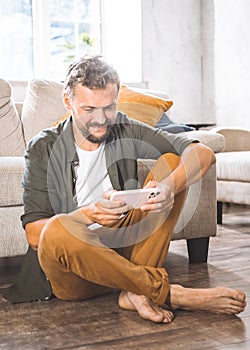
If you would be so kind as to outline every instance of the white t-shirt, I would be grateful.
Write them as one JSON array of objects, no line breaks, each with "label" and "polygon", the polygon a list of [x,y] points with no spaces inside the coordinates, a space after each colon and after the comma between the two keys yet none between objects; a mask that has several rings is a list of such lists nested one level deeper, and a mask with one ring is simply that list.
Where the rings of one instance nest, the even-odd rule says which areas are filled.
[{"label": "white t-shirt", "polygon": [[96,150],[92,151],[86,151],[80,148],[76,144],[76,150],[78,155],[79,161],[79,165],[75,168],[76,178],[76,190],[75,201],[78,207],[85,205],[95,202],[101,199],[104,192],[108,191],[113,189],[108,172],[106,166],[105,148],[105,144],[103,142]]}]

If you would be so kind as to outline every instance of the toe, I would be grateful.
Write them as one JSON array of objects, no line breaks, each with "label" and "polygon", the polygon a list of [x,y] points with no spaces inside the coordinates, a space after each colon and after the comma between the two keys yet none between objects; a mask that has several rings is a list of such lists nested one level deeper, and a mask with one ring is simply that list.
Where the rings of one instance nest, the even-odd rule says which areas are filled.
[{"label": "toe", "polygon": [[239,290],[234,291],[236,292],[236,299],[240,300],[241,301],[245,301],[246,299],[246,295],[243,291],[238,289]]},{"label": "toe", "polygon": [[161,307],[154,305],[154,308],[155,312],[156,312],[162,316],[162,320],[159,322],[165,323],[169,323],[173,321],[174,317],[173,313],[169,310],[167,310]]},{"label": "toe", "polygon": [[164,316],[163,315],[156,312],[149,312],[145,313],[145,312],[143,313],[139,312],[139,314],[142,318],[152,321],[156,323],[160,323],[163,322],[164,318]]},{"label": "toe", "polygon": [[163,323],[171,323],[173,321],[174,317],[173,313],[169,311],[164,313],[164,318]]}]

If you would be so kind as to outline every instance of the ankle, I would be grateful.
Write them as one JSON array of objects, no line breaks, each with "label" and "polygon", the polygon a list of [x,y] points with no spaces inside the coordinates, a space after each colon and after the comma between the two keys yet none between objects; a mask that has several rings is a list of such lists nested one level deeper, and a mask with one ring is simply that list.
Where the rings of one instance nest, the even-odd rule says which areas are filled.
[{"label": "ankle", "polygon": [[182,304],[183,294],[186,288],[183,287],[183,286],[175,284],[171,284],[173,285],[170,285],[170,291],[167,300],[168,305],[173,308],[177,308],[181,306],[182,306]]}]

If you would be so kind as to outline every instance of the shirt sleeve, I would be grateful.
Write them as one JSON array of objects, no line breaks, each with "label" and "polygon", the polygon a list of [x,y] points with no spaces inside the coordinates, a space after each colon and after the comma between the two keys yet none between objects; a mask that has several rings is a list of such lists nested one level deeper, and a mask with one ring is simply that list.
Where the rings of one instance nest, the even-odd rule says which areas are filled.
[{"label": "shirt sleeve", "polygon": [[30,143],[25,153],[25,159],[26,165],[23,182],[22,183],[23,190],[24,212],[21,218],[23,227],[30,222],[36,221],[43,218],[49,218],[55,214],[50,202],[47,183],[48,152],[44,146],[42,140],[38,140],[40,141]]},{"label": "shirt sleeve", "polygon": [[174,134],[169,133],[160,129],[153,128],[145,124],[135,122],[133,125],[134,139],[137,142],[138,156],[145,159],[147,158],[156,159],[161,155],[165,153],[172,153],[176,154],[180,156],[188,145],[199,142],[199,140],[186,136],[182,135]]}]

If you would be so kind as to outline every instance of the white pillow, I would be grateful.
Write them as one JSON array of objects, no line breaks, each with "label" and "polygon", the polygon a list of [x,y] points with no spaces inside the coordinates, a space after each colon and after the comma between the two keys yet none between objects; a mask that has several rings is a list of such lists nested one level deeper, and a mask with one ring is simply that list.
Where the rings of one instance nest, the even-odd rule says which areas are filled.
[{"label": "white pillow", "polygon": [[42,130],[53,126],[54,123],[66,113],[66,109],[63,103],[62,95],[63,93],[63,85],[59,83],[54,82],[45,80],[34,79],[29,82],[27,89],[26,96],[24,102],[22,113],[22,120],[24,132],[26,143],[34,136]]},{"label": "white pillow", "polygon": [[12,91],[10,83],[6,80],[0,79],[0,156],[19,156],[23,155],[25,147],[23,137],[21,121],[17,111],[11,97]]}]

